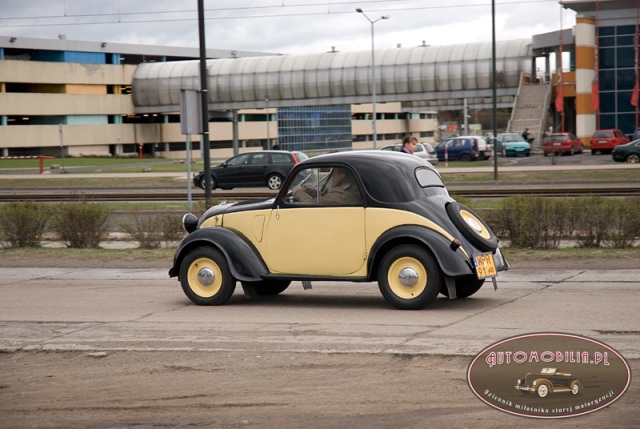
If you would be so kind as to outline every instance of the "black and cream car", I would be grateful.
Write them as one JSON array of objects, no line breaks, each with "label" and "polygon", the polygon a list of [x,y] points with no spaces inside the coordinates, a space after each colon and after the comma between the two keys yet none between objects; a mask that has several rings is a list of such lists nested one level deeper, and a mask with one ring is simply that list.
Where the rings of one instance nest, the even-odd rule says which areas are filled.
[{"label": "black and cream car", "polygon": [[582,386],[579,380],[571,374],[567,373],[558,372],[556,368],[544,368],[539,372],[530,372],[526,374],[524,378],[517,380],[515,388],[524,393],[536,392],[539,397],[543,398],[549,395],[549,393],[567,392],[571,392],[571,394],[576,395],[582,390]]},{"label": "black and cream car", "polygon": [[[488,277],[494,281],[498,273],[509,268],[499,248],[497,239],[487,224],[470,209],[451,198],[438,172],[427,161],[406,154],[383,151],[353,151],[316,156],[297,164],[287,177],[277,196],[270,199],[215,205],[198,219],[193,213],[183,216],[183,225],[188,234],[178,246],[169,275],[178,278],[187,297],[198,305],[219,305],[227,302],[240,281],[247,296],[274,295],[282,292],[294,281],[300,281],[306,290],[313,281],[377,282],[384,298],[393,306],[400,309],[419,309],[430,305],[440,293],[452,299],[469,297],[478,291]],[[333,187],[339,188],[335,198],[326,198]]]}]

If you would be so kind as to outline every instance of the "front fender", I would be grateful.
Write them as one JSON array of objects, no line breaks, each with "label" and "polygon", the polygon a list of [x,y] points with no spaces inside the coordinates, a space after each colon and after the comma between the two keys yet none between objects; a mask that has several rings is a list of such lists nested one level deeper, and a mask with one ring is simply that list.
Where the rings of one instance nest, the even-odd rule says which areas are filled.
[{"label": "front fender", "polygon": [[173,266],[169,271],[169,276],[174,277],[178,276],[180,270],[180,266],[186,254],[197,247],[208,246],[214,247],[222,252],[227,260],[233,277],[241,281],[256,281],[261,280],[262,276],[268,273],[266,265],[253,246],[250,245],[235,233],[227,229],[219,227],[205,227],[197,230],[185,237],[180,243],[174,256]]},{"label": "front fender", "polygon": [[432,252],[445,275],[455,277],[472,274],[474,273],[471,263],[460,249],[454,250],[450,247],[451,241],[440,234],[432,230],[421,226],[413,225],[405,225],[390,229],[381,235],[372,246],[369,259],[369,272],[373,273],[383,254],[386,253],[387,249],[397,243],[420,242]]}]

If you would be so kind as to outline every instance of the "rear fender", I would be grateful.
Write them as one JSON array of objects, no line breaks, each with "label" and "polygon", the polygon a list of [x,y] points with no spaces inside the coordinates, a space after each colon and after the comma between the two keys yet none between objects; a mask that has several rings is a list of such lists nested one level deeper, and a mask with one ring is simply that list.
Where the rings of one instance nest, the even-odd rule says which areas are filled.
[{"label": "rear fender", "polygon": [[373,278],[377,271],[377,267],[380,261],[389,248],[401,243],[417,242],[428,248],[435,257],[444,274],[448,276],[455,277],[472,274],[475,274],[471,263],[459,247],[455,251],[451,247],[451,241],[440,234],[430,229],[424,227],[411,225],[406,225],[391,229],[380,236],[372,246],[368,262],[369,266],[369,272]]},{"label": "rear fender", "polygon": [[169,276],[174,277],[178,276],[180,270],[180,266],[185,256],[192,250],[199,247],[208,246],[216,248],[223,253],[229,264],[233,277],[240,281],[260,281],[264,275],[268,274],[268,270],[264,262],[255,248],[235,233],[227,229],[218,227],[207,227],[195,231],[184,238],[179,245],[174,256],[173,266],[169,271]]}]

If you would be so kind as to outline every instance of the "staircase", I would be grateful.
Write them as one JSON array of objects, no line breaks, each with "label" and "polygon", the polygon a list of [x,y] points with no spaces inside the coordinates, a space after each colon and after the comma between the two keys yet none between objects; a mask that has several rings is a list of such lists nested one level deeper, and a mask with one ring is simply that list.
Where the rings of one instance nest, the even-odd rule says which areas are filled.
[{"label": "staircase", "polygon": [[540,149],[546,124],[547,113],[551,95],[551,87],[550,83],[531,84],[524,79],[520,79],[520,85],[514,103],[514,107],[508,124],[507,131],[521,133],[527,128],[534,138],[533,147]]}]

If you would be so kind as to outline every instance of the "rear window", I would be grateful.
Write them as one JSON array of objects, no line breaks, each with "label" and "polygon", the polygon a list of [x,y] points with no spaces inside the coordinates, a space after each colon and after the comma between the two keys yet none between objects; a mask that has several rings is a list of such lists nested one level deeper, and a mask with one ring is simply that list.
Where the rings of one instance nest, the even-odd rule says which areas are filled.
[{"label": "rear window", "polygon": [[593,138],[608,138],[612,137],[612,132],[608,131],[598,131],[594,133]]},{"label": "rear window", "polygon": [[419,184],[422,188],[435,187],[444,188],[445,186],[440,176],[434,171],[430,169],[426,168],[418,168],[415,172],[415,176]]},{"label": "rear window", "polygon": [[279,154],[272,153],[271,156],[273,165],[274,164],[292,164],[293,162],[292,158],[290,157],[292,156],[287,153],[277,153]]}]

